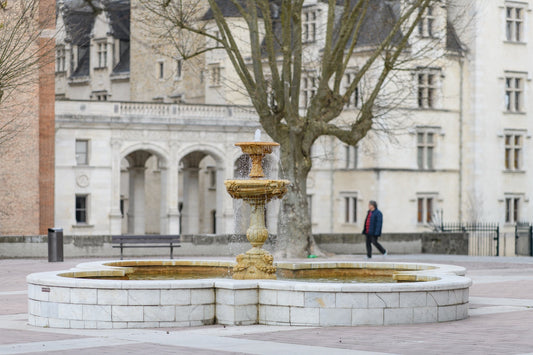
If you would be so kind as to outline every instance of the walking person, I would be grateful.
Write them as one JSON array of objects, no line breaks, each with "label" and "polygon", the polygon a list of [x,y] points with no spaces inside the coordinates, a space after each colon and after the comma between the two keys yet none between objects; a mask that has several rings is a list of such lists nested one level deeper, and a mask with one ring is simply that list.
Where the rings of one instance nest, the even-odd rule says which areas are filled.
[{"label": "walking person", "polygon": [[387,255],[387,251],[383,247],[378,241],[378,238],[381,234],[383,219],[382,213],[378,210],[376,201],[371,200],[369,203],[369,208],[363,229],[363,233],[366,237],[366,241],[367,257],[369,260],[372,256],[372,244],[374,244],[379,251],[384,255]]}]

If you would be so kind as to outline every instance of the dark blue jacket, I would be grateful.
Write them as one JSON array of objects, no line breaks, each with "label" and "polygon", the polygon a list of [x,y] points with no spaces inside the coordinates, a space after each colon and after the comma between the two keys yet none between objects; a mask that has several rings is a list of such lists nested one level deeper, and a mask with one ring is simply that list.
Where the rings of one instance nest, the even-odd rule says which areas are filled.
[{"label": "dark blue jacket", "polygon": [[381,212],[377,209],[375,209],[372,213],[370,220],[370,224],[367,232],[366,227],[366,221],[368,217],[368,213],[370,212],[369,210],[366,217],[364,220],[363,234],[373,236],[379,236],[381,235],[383,220],[383,216]]}]

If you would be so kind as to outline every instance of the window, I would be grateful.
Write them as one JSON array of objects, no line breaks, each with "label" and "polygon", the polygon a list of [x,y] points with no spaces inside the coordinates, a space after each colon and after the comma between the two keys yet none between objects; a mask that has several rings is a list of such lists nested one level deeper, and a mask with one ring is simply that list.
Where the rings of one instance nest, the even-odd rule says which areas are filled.
[{"label": "window", "polygon": [[108,95],[106,94],[96,94],[95,97],[97,101],[107,101],[108,97]]},{"label": "window", "polygon": [[520,197],[516,196],[507,196],[505,199],[505,222],[508,223],[515,223],[519,221],[520,215]]},{"label": "window", "polygon": [[97,58],[98,66],[99,68],[103,68],[107,67],[107,43],[103,42],[97,44]]},{"label": "window", "polygon": [[180,59],[178,59],[176,63],[176,80],[181,80],[182,78],[183,65],[183,61]]},{"label": "window", "polygon": [[220,86],[221,82],[221,67],[218,65],[216,65],[211,68],[211,86]]},{"label": "window", "polygon": [[122,196],[120,200],[120,208],[121,218],[124,218],[125,206],[125,198]]},{"label": "window", "polygon": [[317,78],[312,76],[308,76],[303,78],[302,92],[303,94],[303,103],[304,107],[308,107],[309,104],[311,100],[316,93]]},{"label": "window", "polygon": [[435,206],[434,207],[435,197],[433,196],[419,196],[417,199],[417,222],[420,224],[425,224],[431,222],[433,218],[433,213]]},{"label": "window", "polygon": [[505,134],[505,170],[520,170],[522,166],[522,154],[523,136],[519,134]]},{"label": "window", "polygon": [[303,23],[302,36],[302,43],[310,42],[314,42],[316,40],[317,26],[317,10],[313,10],[311,11],[305,11],[303,14],[303,18],[302,25]]},{"label": "window", "polygon": [[524,22],[523,18],[524,14],[524,9],[519,7],[510,6],[506,6],[506,40],[513,42],[523,42],[523,36]]},{"label": "window", "polygon": [[417,76],[417,102],[419,108],[436,108],[437,81],[438,76],[436,71],[420,71],[416,74]]},{"label": "window", "polygon": [[163,61],[159,61],[157,65],[157,75],[158,79],[164,79],[164,63]]},{"label": "window", "polygon": [[507,76],[505,79],[505,108],[507,112],[523,112],[523,85],[524,79],[520,77]]},{"label": "window", "polygon": [[72,46],[71,48],[70,55],[70,73],[73,73],[76,69],[76,55],[77,47]]},{"label": "window", "polygon": [[66,55],[64,46],[57,46],[56,51],[56,72],[64,72],[66,69],[65,65],[66,61]]},{"label": "window", "polygon": [[345,168],[348,169],[356,169],[358,165],[358,147],[356,146],[350,146],[346,145],[345,148]]},{"label": "window", "polygon": [[75,146],[75,150],[76,158],[77,165],[88,165],[88,140],[76,140]]},{"label": "window", "polygon": [[434,159],[435,137],[435,133],[430,131],[418,131],[417,134],[417,161],[418,169],[422,170],[429,169],[434,169]]},{"label": "window", "polygon": [[211,216],[211,223],[212,227],[211,227],[213,235],[214,234],[216,234],[216,223],[217,225],[216,216],[216,210],[211,210],[210,214]]},{"label": "window", "polygon": [[420,20],[419,24],[418,25],[418,33],[420,37],[434,37],[434,25],[435,21],[434,10],[433,6],[429,6],[425,11],[425,13]]},{"label": "window", "polygon": [[344,197],[343,195],[344,213],[344,222],[352,224],[357,223],[357,195],[345,195]]},{"label": "window", "polygon": [[[360,99],[361,101],[359,87],[356,87],[354,92],[353,93],[348,99],[345,106],[348,108],[356,108],[360,107]],[[345,75],[345,92],[347,91],[355,78],[356,74],[354,73],[348,73],[346,74]]]},{"label": "window", "polygon": [[76,223],[81,224],[87,223],[88,219],[87,218],[87,206],[88,196],[86,195],[76,195],[75,200],[75,213]]},{"label": "window", "polygon": [[208,188],[211,189],[216,189],[217,173],[216,167],[209,166],[211,167],[207,167],[207,172],[209,180],[208,183]]},{"label": "window", "polygon": [[312,194],[308,194],[307,197],[308,209],[308,213],[311,220],[312,222],[312,218],[313,202],[313,196]]}]

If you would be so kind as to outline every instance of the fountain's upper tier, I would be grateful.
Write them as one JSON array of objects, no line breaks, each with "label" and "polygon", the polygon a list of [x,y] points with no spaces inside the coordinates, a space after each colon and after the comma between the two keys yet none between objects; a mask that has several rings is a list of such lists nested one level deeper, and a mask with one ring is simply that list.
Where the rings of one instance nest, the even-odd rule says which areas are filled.
[{"label": "fountain's upper tier", "polygon": [[261,164],[263,157],[267,154],[271,154],[274,146],[279,146],[279,144],[274,142],[241,142],[234,145],[241,147],[242,152],[249,155],[252,161],[251,171],[249,175],[250,179],[258,179],[264,177],[264,175]]},{"label": "fountain's upper tier", "polygon": [[287,192],[287,188],[290,183],[288,180],[263,180],[252,179],[248,180],[227,180],[224,182],[227,190],[233,199],[242,199],[250,203],[264,203],[269,201],[274,198],[281,198]]},{"label": "fountain's upper tier", "polygon": [[243,153],[251,155],[264,155],[272,153],[272,148],[280,145],[274,142],[240,142],[235,144],[235,146],[239,146]]}]

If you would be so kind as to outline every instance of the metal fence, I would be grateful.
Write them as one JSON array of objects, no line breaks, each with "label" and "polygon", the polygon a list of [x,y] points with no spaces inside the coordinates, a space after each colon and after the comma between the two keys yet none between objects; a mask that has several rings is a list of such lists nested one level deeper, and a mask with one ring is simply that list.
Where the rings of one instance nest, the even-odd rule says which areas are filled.
[{"label": "metal fence", "polygon": [[533,227],[531,223],[527,222],[518,222],[515,226],[515,251],[516,255],[523,256],[533,256]]},{"label": "metal fence", "polygon": [[499,223],[494,223],[475,222],[471,223],[441,223],[435,227],[438,232],[466,232],[469,236],[469,255],[478,256],[499,256],[500,234]]}]

